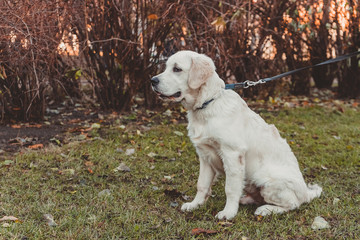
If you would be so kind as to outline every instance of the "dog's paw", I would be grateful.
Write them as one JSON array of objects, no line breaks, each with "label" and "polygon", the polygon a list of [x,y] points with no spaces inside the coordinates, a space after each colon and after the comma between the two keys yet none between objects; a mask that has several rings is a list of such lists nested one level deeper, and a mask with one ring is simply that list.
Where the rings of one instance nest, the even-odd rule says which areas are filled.
[{"label": "dog's paw", "polygon": [[268,216],[266,215],[276,214],[280,214],[285,212],[289,210],[287,209],[279,206],[269,205],[264,205],[259,207],[258,207],[255,212],[255,215]]},{"label": "dog's paw", "polygon": [[264,216],[270,215],[272,212],[272,210],[267,206],[269,205],[265,205],[258,207],[255,212],[254,214],[257,216],[259,215]]},{"label": "dog's paw", "polygon": [[181,209],[184,213],[185,211],[188,212],[192,211],[198,208],[200,204],[196,203],[198,202],[191,201],[193,202],[185,203],[183,204],[181,208]]},{"label": "dog's paw", "polygon": [[225,210],[224,208],[224,210],[219,212],[215,217],[221,220],[223,219],[227,220],[231,220],[232,219],[236,216],[237,212],[238,211],[229,210]]}]

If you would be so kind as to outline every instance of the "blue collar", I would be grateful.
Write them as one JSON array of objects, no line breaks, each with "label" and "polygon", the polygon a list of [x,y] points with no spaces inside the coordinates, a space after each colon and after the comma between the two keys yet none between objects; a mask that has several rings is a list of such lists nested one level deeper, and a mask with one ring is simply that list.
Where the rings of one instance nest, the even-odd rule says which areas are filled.
[{"label": "blue collar", "polygon": [[215,98],[209,100],[205,102],[204,102],[202,106],[196,109],[197,110],[201,110],[206,108],[208,104],[212,102],[214,99]]}]

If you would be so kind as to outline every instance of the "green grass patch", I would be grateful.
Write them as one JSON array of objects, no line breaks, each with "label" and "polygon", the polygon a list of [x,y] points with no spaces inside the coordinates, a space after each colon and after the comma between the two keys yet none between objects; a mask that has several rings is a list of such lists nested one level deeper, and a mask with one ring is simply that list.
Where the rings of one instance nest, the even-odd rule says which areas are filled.
[{"label": "green grass patch", "polygon": [[[359,185],[360,127],[360,115],[358,110],[348,109],[343,113],[322,108],[283,109],[275,113],[265,112],[260,113],[268,123],[274,123],[291,146],[297,157],[307,183],[317,183],[323,187],[322,196],[294,211],[280,215],[275,215],[259,219],[254,218],[255,206],[240,206],[238,215],[230,224],[219,223],[213,216],[225,206],[224,179],[220,180],[213,189],[213,195],[204,206],[192,213],[181,213],[180,208],[186,196],[194,197],[199,166],[195,151],[187,136],[185,124],[151,125],[145,130],[139,126],[127,126],[124,130],[117,126],[103,127],[92,135],[103,137],[85,141],[72,142],[62,147],[49,147],[40,151],[27,151],[7,159],[13,162],[0,163],[0,218],[4,216],[15,216],[20,220],[16,222],[0,222],[0,239],[196,239],[240,239],[244,237],[251,239],[355,239],[360,236],[359,221],[360,189]],[[332,228],[315,231],[311,229],[312,220],[317,216],[323,216],[330,224]],[[214,234],[190,235],[193,228],[200,228],[218,231]],[[47,225],[43,214],[52,214],[57,225],[52,227]],[[121,163],[129,167],[130,171],[115,170]],[[334,198],[340,198],[338,202],[334,204]]]}]

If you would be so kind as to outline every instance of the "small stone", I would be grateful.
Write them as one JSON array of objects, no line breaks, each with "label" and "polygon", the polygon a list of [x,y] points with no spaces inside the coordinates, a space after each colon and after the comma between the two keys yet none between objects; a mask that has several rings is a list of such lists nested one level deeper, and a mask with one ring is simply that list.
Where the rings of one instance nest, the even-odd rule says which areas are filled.
[{"label": "small stone", "polygon": [[103,190],[98,193],[98,197],[109,196],[111,195],[111,193],[110,189],[105,189]]},{"label": "small stone", "polygon": [[48,226],[55,227],[53,226],[57,226],[56,222],[54,220],[52,215],[50,214],[44,214],[43,216],[44,218],[47,222]]},{"label": "small stone", "polygon": [[10,224],[8,223],[4,223],[3,222],[2,227],[6,228],[10,227]]},{"label": "small stone", "polygon": [[147,155],[151,158],[155,158],[153,157],[157,156],[157,154],[153,152],[151,152]]},{"label": "small stone", "polygon": [[330,228],[330,224],[322,217],[320,216],[316,216],[311,226],[312,229],[314,230],[318,230],[328,228]]},{"label": "small stone", "polygon": [[179,205],[175,200],[174,202],[170,202],[170,207],[174,207],[175,208],[179,206]]}]

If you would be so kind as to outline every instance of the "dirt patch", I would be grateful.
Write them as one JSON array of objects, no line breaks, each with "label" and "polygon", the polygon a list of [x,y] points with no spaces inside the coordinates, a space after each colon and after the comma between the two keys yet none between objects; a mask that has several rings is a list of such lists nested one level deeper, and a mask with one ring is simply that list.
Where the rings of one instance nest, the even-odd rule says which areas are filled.
[{"label": "dirt patch", "polygon": [[99,121],[98,114],[95,109],[90,111],[82,108],[59,108],[48,109],[48,115],[46,116],[46,120],[36,123],[16,123],[4,125],[0,125],[0,152],[8,152],[12,153],[17,151],[22,148],[27,148],[35,145],[44,146],[53,141],[55,143],[61,143],[64,137],[64,134],[73,128],[93,122]]}]

